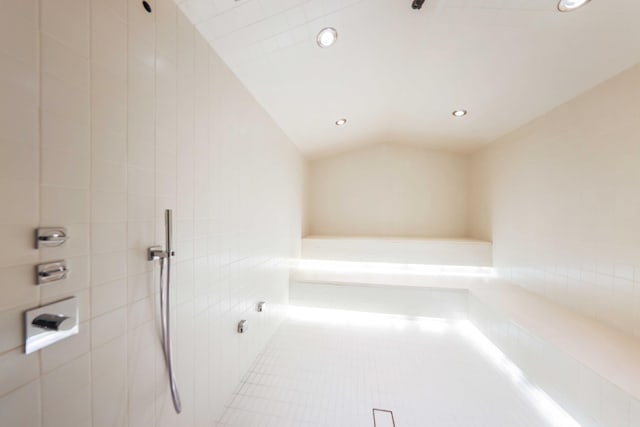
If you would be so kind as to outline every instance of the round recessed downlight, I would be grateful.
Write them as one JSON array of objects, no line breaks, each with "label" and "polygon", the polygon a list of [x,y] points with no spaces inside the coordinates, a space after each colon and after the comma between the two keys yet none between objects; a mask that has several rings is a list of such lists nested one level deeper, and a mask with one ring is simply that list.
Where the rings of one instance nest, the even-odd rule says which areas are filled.
[{"label": "round recessed downlight", "polygon": [[457,109],[452,112],[452,115],[455,117],[463,117],[467,115],[468,113],[468,111],[463,109]]},{"label": "round recessed downlight", "polygon": [[346,124],[347,123],[347,119],[345,118],[340,118],[334,123],[338,126],[341,126]]},{"label": "round recessed downlight", "polygon": [[591,1],[592,0],[559,0],[558,6],[558,10],[562,12],[567,12],[575,10],[585,5]]},{"label": "round recessed downlight", "polygon": [[317,39],[317,43],[319,47],[326,48],[332,46],[336,41],[338,37],[337,31],[334,28],[328,27],[321,30],[318,34]]}]

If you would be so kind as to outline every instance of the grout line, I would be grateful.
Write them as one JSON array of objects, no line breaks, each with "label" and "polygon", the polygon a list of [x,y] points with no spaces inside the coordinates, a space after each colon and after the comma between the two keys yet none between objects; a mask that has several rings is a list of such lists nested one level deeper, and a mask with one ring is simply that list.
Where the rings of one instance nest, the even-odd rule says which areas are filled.
[{"label": "grout line", "polygon": [[125,44],[124,48],[125,62],[125,113],[124,155],[125,173],[126,177],[125,186],[125,191],[126,195],[125,202],[126,219],[125,238],[125,282],[125,299],[126,315],[124,337],[124,348],[127,356],[124,365],[126,370],[124,391],[125,395],[125,419],[128,426],[130,422],[131,407],[130,404],[130,358],[129,337],[130,333],[129,320],[130,309],[136,302],[129,300],[130,291],[129,286],[130,281],[129,276],[129,238],[131,231],[129,217],[129,149],[129,102],[130,92],[129,69],[129,39],[130,35],[129,31],[130,27],[129,18],[129,2],[124,3]]},{"label": "grout line", "polygon": [[[158,66],[157,56],[158,52],[157,39],[157,21],[156,16],[157,10],[154,3],[154,11],[152,15],[153,23],[153,59],[154,63],[153,70],[153,80],[154,84],[153,91],[153,188],[153,238],[155,243],[156,239],[158,217],[156,213],[158,195],[157,176],[158,172],[157,167],[158,154],[157,127],[157,106],[158,92],[157,88],[158,84],[157,72]],[[158,378],[158,365],[155,357],[152,362],[154,375],[153,386],[153,418],[154,426],[157,422],[158,402],[158,394],[157,390]],[[159,298],[158,294],[154,292],[153,316],[152,321],[156,333],[158,329],[158,323],[157,314],[159,310]],[[159,276],[155,275],[157,271],[154,267],[151,271],[153,287],[155,290],[157,283],[155,279]],[[154,340],[157,346],[157,340]]]},{"label": "grout line", "polygon": [[129,8],[129,2],[124,3],[124,30],[125,34],[124,41],[124,71],[125,87],[124,108],[125,112],[124,135],[124,149],[125,199],[125,238],[123,250],[125,254],[124,267],[125,274],[124,281],[124,290],[125,326],[123,335],[124,337],[124,351],[127,356],[124,364],[126,371],[125,375],[124,394],[125,401],[124,406],[125,414],[124,418],[127,425],[129,425],[130,407],[129,348],[129,335],[130,331],[129,322],[130,307],[135,303],[129,300],[129,238],[131,231],[131,224],[129,220],[129,193],[130,189],[129,182],[129,154],[128,150],[129,134],[129,102],[130,92],[129,69],[129,18],[128,14]]},{"label": "grout line", "polygon": [[88,317],[87,323],[89,339],[89,391],[90,401],[88,410],[91,424],[93,421],[94,413],[93,394],[94,379],[93,376],[93,361],[92,353],[94,345],[94,338],[92,333],[92,300],[94,292],[91,288],[93,286],[92,279],[92,267],[94,239],[92,226],[94,213],[92,204],[94,187],[93,172],[94,167],[93,160],[93,111],[92,107],[93,103],[93,58],[94,54],[92,45],[93,39],[93,8],[95,0],[91,0],[88,4],[88,47],[89,51],[88,58],[88,115],[89,119],[88,124],[88,134],[89,138],[88,143],[89,181],[88,204],[90,225],[88,231],[89,246],[88,255],[89,262],[87,267],[88,273],[89,283],[87,307]]},{"label": "grout line", "polygon": [[[39,175],[37,179],[38,185],[38,226],[40,226],[42,219],[42,209],[43,205],[42,200],[42,128],[42,60],[42,0],[37,3],[36,10],[37,16],[36,61],[37,83],[38,87],[37,104],[37,122],[38,166],[37,170]],[[44,425],[44,411],[43,409],[44,395],[41,379],[43,374],[42,352],[40,350],[37,355],[38,369],[38,375],[37,380],[39,384],[38,389],[39,400],[38,405],[38,409],[40,413],[40,426]],[[42,297],[39,286],[36,292],[36,298],[40,306]],[[37,257],[39,263],[41,260],[41,255],[39,249]]]}]

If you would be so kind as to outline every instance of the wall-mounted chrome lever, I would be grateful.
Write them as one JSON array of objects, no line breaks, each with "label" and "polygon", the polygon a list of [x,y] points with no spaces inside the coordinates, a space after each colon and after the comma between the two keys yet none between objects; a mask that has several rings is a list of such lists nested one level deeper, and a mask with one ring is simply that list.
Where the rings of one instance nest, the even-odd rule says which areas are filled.
[{"label": "wall-mounted chrome lever", "polygon": [[37,282],[38,285],[45,284],[61,280],[66,279],[69,271],[67,267],[66,261],[62,260],[51,262],[50,263],[40,264],[36,266]]},{"label": "wall-mounted chrome lever", "polygon": [[61,245],[65,243],[68,238],[67,230],[62,227],[47,227],[45,228],[38,228],[36,231],[36,248],[40,248],[41,246],[48,247],[56,247]]}]

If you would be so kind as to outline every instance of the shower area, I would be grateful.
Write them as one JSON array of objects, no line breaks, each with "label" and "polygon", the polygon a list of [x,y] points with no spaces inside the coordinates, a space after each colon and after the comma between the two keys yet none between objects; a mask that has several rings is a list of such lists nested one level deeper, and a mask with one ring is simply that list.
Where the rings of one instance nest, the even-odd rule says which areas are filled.
[{"label": "shower area", "polygon": [[[640,425],[640,263],[639,192],[640,37],[635,22],[640,6],[633,0],[611,0],[619,9],[608,10],[597,0],[576,11],[558,11],[556,0],[532,0],[512,7],[501,1],[265,0],[0,0],[0,275],[0,427],[422,427],[426,426],[635,427]],[[591,49],[555,62],[563,50],[576,45],[577,32],[596,42],[597,61]],[[482,86],[487,79],[542,94],[526,105],[509,86]],[[592,65],[574,81],[556,80],[581,65]],[[549,69],[531,74],[522,71],[546,57]],[[510,52],[512,68],[494,65],[503,52]],[[414,41],[426,30],[435,50]],[[388,24],[388,41],[375,29]],[[459,28],[460,41],[444,36]],[[479,72],[465,80],[461,69]],[[455,76],[463,90],[446,83]],[[562,47],[552,41],[566,34]]]}]

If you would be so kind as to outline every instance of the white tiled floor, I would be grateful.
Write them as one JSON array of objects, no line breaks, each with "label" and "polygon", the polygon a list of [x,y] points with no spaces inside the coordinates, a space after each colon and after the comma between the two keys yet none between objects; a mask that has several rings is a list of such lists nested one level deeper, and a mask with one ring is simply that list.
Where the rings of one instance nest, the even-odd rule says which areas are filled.
[{"label": "white tiled floor", "polygon": [[551,425],[531,402],[513,378],[507,375],[495,364],[462,332],[461,321],[424,321],[375,316],[341,316],[339,312],[317,312],[313,316],[313,309],[305,309],[285,321],[244,378],[219,425],[244,427],[263,426],[316,426],[373,427],[372,408],[392,409],[397,427],[439,426],[543,427]]}]

